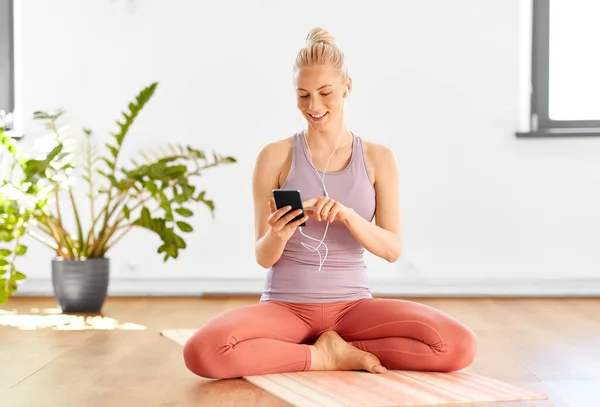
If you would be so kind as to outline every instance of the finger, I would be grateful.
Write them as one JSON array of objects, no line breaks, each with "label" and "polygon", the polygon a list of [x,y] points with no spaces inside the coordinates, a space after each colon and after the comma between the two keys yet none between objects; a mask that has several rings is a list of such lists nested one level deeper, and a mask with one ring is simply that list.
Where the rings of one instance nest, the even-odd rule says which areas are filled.
[{"label": "finger", "polygon": [[270,212],[273,213],[277,210],[274,198],[272,198],[269,200],[269,204]]},{"label": "finger", "polygon": [[318,202],[314,207],[316,212],[320,212],[325,205],[332,201],[330,198],[324,197],[323,198],[318,201]]},{"label": "finger", "polygon": [[314,217],[316,216],[315,211],[314,209],[305,209],[304,211],[307,216],[311,216]]},{"label": "finger", "polygon": [[275,227],[277,223],[273,216],[270,216],[268,219],[268,224],[272,227],[270,228],[274,228]]},{"label": "finger", "polygon": [[296,209],[298,210],[292,211],[290,212],[279,220],[279,222],[283,223],[283,225],[287,224],[288,223],[294,219],[297,216],[303,213],[301,209]]},{"label": "finger", "polygon": [[292,206],[288,205],[286,206],[285,206],[271,214],[271,219],[272,217],[273,222],[276,222],[283,216],[292,208],[290,207]]},{"label": "finger", "polygon": [[272,214],[270,217],[269,216],[268,223],[273,231],[275,232],[279,232],[281,230],[281,226],[280,225],[277,221],[274,216],[276,214]]},{"label": "finger", "polygon": [[288,224],[288,227],[295,229],[297,228],[308,219],[308,216],[304,216],[304,217],[297,220]]},{"label": "finger", "polygon": [[315,197],[303,202],[303,207],[305,208],[310,207],[314,207],[321,199],[321,197]]},{"label": "finger", "polygon": [[271,226],[271,230],[276,234],[279,234],[283,228],[284,225],[280,224],[281,223],[277,223]]},{"label": "finger", "polygon": [[331,224],[335,220],[340,210],[339,205],[335,205],[331,210],[329,213],[328,218],[328,220]]},{"label": "finger", "polygon": [[323,220],[328,220],[330,212],[336,203],[335,201],[331,200],[327,203],[327,205],[326,203],[321,211],[320,215]]},{"label": "finger", "polygon": [[325,199],[320,200],[315,207],[315,211],[317,220],[320,221],[322,220],[321,213],[321,212],[323,208],[329,201],[329,199],[327,198],[323,198]]}]

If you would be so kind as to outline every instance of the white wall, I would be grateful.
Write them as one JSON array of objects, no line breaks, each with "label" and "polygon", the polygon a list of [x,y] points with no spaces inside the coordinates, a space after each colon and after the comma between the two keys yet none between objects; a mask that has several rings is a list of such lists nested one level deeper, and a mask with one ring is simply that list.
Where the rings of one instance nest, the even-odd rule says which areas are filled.
[{"label": "white wall", "polygon": [[[102,138],[112,129],[120,111],[142,87],[156,80],[161,81],[154,98],[141,114],[126,142],[127,157],[170,140],[237,156],[239,164],[208,171],[198,184],[216,201],[217,215],[214,221],[201,206],[194,222],[196,230],[187,240],[190,248],[177,261],[164,264],[156,253],[159,239],[145,232],[134,232],[109,254],[113,261],[111,293],[198,293],[227,287],[227,291],[259,291],[265,272],[254,263],[251,179],[255,156],[265,143],[288,136],[302,125],[295,107],[291,71],[294,58],[309,30],[318,24],[332,30],[345,50],[355,86],[348,108],[348,125],[364,138],[392,146],[400,163],[404,256],[396,265],[368,257],[375,292],[436,294],[441,293],[600,293],[597,277],[600,258],[596,237],[600,224],[600,139],[522,140],[513,135],[526,118],[528,49],[527,2],[500,0],[482,2],[474,0],[380,1],[222,1],[218,2],[107,0],[93,2],[25,0],[20,9],[20,81],[18,85],[20,114],[28,119],[34,110],[65,107],[75,123],[89,126]],[[35,244],[21,265],[30,278],[21,288],[21,293],[49,293],[49,251]],[[33,139],[36,127],[26,119],[24,129]]]}]

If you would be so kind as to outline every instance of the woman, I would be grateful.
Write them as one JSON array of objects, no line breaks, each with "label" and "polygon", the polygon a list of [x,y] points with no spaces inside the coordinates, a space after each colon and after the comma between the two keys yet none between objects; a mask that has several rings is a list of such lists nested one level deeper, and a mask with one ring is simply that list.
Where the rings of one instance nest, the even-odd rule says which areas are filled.
[{"label": "woman", "polygon": [[[373,373],[384,373],[389,369],[450,372],[464,368],[472,362],[477,351],[477,339],[472,331],[450,316],[428,306],[403,300],[373,298],[369,289],[363,255],[364,249],[393,263],[402,254],[399,212],[399,175],[394,155],[387,147],[364,141],[344,126],[344,102],[352,88],[342,52],[327,31],[316,27],[308,35],[307,44],[298,54],[294,70],[297,89],[298,108],[308,123],[307,130],[265,146],[257,158],[253,179],[256,239],[256,259],[261,266],[268,268],[267,281],[260,303],[233,310],[220,315],[196,332],[183,348],[186,367],[197,375],[209,378],[226,378],[283,372],[315,370],[363,370]],[[291,222],[300,213],[289,212],[289,208],[276,209],[271,190],[279,188],[301,190],[306,217]],[[302,230],[297,227],[304,222],[308,223]]]}]

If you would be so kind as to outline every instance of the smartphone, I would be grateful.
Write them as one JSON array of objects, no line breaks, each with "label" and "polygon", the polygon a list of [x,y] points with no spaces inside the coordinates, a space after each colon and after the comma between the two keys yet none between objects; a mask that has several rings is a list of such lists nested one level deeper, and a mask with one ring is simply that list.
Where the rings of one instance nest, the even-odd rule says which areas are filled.
[{"label": "smartphone", "polygon": [[[301,195],[299,190],[277,189],[272,190],[277,210],[287,206],[291,206],[291,211],[302,209],[302,213],[290,221],[291,222],[295,221],[304,217],[305,216],[302,201]],[[306,222],[303,222],[299,227],[306,227]]]}]

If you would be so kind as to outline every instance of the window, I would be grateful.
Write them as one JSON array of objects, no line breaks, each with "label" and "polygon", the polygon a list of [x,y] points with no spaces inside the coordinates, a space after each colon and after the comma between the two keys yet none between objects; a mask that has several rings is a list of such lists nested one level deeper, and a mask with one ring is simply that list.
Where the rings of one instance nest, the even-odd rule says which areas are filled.
[{"label": "window", "polygon": [[14,45],[13,10],[13,0],[0,0],[0,126],[9,131],[12,127],[12,114],[14,110]]},{"label": "window", "polygon": [[600,13],[600,2],[596,0],[533,0],[532,46],[531,105],[530,132],[516,134],[520,137],[547,137],[600,136],[600,54],[597,50],[597,41],[600,37],[600,24],[596,21]]}]

